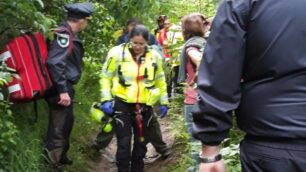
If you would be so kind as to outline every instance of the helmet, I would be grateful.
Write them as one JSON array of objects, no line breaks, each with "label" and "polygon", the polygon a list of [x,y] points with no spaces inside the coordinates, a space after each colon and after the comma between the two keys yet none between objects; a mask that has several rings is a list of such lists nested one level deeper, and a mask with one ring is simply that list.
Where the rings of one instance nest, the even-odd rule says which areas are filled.
[{"label": "helmet", "polygon": [[168,18],[167,17],[166,15],[160,15],[157,19],[158,22],[165,22],[163,21]]},{"label": "helmet", "polygon": [[90,116],[93,121],[98,124],[101,125],[102,128],[105,133],[108,133],[112,131],[112,128],[111,119],[102,112],[104,111],[102,111],[97,107],[99,107],[97,103],[94,103],[91,107],[90,112]]},{"label": "helmet", "polygon": [[96,107],[98,106],[97,103],[94,103],[91,107],[90,112],[90,116],[93,121],[99,124],[103,124],[102,123],[101,119],[106,115],[102,112],[104,111],[102,111],[98,108]]}]

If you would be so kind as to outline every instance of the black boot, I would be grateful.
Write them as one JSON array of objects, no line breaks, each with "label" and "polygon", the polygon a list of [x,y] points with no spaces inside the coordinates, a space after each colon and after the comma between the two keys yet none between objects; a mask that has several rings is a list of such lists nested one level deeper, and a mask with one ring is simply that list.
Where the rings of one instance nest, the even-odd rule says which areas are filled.
[{"label": "black boot", "polygon": [[73,161],[66,156],[68,155],[63,155],[60,161],[61,164],[66,165],[72,165],[73,163]]}]

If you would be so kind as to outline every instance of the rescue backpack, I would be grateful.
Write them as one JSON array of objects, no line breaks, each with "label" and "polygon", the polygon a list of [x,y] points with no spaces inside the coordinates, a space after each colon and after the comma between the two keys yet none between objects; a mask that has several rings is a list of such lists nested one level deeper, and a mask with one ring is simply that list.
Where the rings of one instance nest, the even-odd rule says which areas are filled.
[{"label": "rescue backpack", "polygon": [[8,90],[9,101],[14,102],[25,102],[40,98],[43,96],[45,91],[52,86],[51,80],[45,64],[47,57],[47,47],[43,33],[37,33],[33,34],[25,34],[16,38],[12,40],[5,46],[0,55],[0,61],[4,61],[8,67],[14,69],[17,75],[13,76],[12,82],[9,82],[7,86]]},{"label": "rescue backpack", "polygon": [[[0,62],[5,62],[7,66],[11,69],[16,73],[11,81],[7,84],[9,101],[14,102],[27,102],[41,98],[44,96],[45,91],[53,85],[48,71],[46,65],[48,50],[47,41],[42,33],[36,32],[38,33],[27,33],[17,37],[10,41],[4,47],[0,53]],[[60,27],[58,30],[66,30],[68,29]]]}]

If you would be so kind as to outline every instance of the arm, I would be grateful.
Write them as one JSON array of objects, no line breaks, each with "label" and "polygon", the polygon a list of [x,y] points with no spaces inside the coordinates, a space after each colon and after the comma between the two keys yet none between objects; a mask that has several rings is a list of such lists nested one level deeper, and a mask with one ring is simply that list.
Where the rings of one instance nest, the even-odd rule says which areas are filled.
[{"label": "arm", "polygon": [[[226,138],[230,128],[232,127],[232,111],[238,107],[241,98],[240,87],[240,81],[242,72],[245,53],[245,41],[247,29],[246,24],[248,21],[249,1],[241,0],[228,0],[222,2],[213,23],[211,35],[208,39],[205,49],[204,57],[201,61],[198,78],[198,90],[199,98],[198,102],[195,106],[193,113],[194,124],[193,127],[193,134],[195,138],[202,141],[202,150],[204,156],[209,156],[213,154],[218,154],[220,149],[214,149]],[[208,164],[201,164],[202,171],[213,172],[215,168],[224,165],[222,160],[217,162]]]},{"label": "arm", "polygon": [[[69,39],[73,39],[69,37],[69,33],[63,32],[59,33],[55,33],[53,42],[51,44],[48,53],[47,64],[48,70],[57,89],[59,93],[61,93],[68,92],[67,81],[65,73],[66,63],[66,59],[69,58],[69,47],[72,46]],[[67,46],[65,43],[61,44],[60,45],[61,40],[66,41],[68,42]]]},{"label": "arm", "polygon": [[[163,60],[161,56],[156,52],[153,53],[157,56],[158,60],[157,69],[155,76],[155,85],[160,91],[160,104],[163,105],[167,105],[169,104],[167,92],[167,86],[165,76],[163,69]],[[153,51],[155,51],[154,49]]]},{"label": "arm", "polygon": [[191,48],[193,47],[187,49],[187,54],[190,58],[192,62],[192,63],[196,65],[196,69],[198,69],[195,71],[198,71],[200,64],[203,54],[196,48]]},{"label": "arm", "polygon": [[114,56],[115,56],[115,48],[114,48],[110,50],[103,65],[102,70],[100,77],[99,83],[100,85],[101,98],[101,102],[110,101],[114,98],[113,97],[111,93],[112,82],[112,78],[114,77],[116,69],[117,69],[116,60]]},{"label": "arm", "polygon": [[50,48],[48,54],[47,62],[47,67],[57,91],[59,92],[59,96],[60,100],[58,102],[59,105],[65,106],[69,106],[71,103],[71,99],[68,93],[67,81],[65,73],[66,63],[66,59],[69,58],[70,50],[70,49],[72,42],[70,35],[67,31],[63,31],[61,32],[55,32],[54,39],[50,46]]},{"label": "arm", "polygon": [[[204,163],[200,164],[199,171],[202,172],[226,172],[226,170],[225,165],[223,160],[218,161],[213,163]],[[201,152],[202,150],[202,156],[207,157],[213,157],[219,154],[221,147],[219,146],[214,146],[204,145],[203,143],[202,147]]]}]

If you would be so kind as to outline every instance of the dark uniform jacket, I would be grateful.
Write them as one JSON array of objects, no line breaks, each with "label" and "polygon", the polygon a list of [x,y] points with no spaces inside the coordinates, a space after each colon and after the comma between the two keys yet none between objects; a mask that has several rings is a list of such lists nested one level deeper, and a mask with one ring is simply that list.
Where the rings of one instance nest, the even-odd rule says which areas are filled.
[{"label": "dark uniform jacket", "polygon": [[70,27],[67,23],[64,23],[59,29],[55,31],[54,38],[53,42],[50,44],[49,49],[47,62],[47,66],[49,71],[55,87],[59,93],[68,92],[69,87],[70,86],[66,84],[76,84],[79,80],[81,76],[82,70],[82,66],[83,64],[82,59],[84,52],[82,41],[75,35],[74,36]]},{"label": "dark uniform jacket", "polygon": [[306,139],[306,11],[306,1],[293,0],[225,0],[220,5],[218,12],[213,22],[211,33],[207,43],[199,71],[198,81],[199,101],[194,110],[194,136],[207,144],[217,144],[225,138],[232,124],[232,111],[236,110],[238,126],[249,135],[263,138],[288,140],[289,139]]}]

